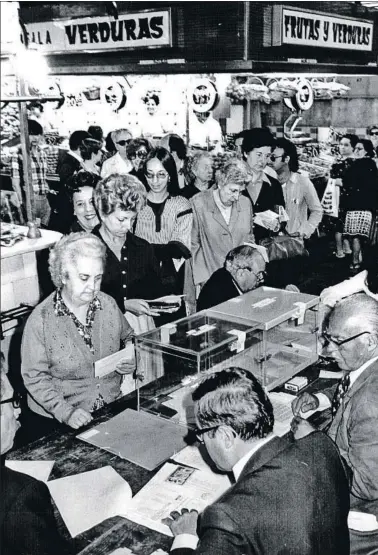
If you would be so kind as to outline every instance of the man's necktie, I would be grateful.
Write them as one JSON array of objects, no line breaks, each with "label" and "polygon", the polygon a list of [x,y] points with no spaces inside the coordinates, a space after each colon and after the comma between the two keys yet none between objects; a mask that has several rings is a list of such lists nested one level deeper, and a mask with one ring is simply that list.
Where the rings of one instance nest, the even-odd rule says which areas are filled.
[{"label": "man's necktie", "polygon": [[348,372],[338,383],[332,402],[332,417],[334,417],[342,402],[342,401],[346,394],[350,385],[350,375]]}]

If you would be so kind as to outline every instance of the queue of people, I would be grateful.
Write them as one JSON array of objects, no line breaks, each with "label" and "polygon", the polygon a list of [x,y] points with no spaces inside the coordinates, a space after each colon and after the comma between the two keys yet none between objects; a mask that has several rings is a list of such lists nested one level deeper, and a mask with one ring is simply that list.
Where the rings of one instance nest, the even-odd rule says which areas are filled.
[{"label": "queue of people", "polygon": [[[276,286],[278,277],[293,291],[298,290],[286,268],[295,264],[301,256],[272,261],[266,241],[282,237],[301,241],[304,247],[317,230],[323,215],[318,195],[309,178],[299,172],[297,148],[291,141],[276,138],[266,129],[247,129],[241,137],[240,154],[222,163],[215,173],[210,155],[201,151],[190,160],[177,137],[165,137],[163,145],[153,147],[145,137],[134,139],[128,129],[116,129],[107,139],[107,149],[113,149],[113,156],[104,156],[104,139],[97,128],[72,133],[69,150],[59,165],[61,181],[51,216],[46,204],[49,192],[42,175],[36,172],[34,200],[44,226],[50,221],[65,234],[49,253],[49,269],[55,289],[31,312],[22,337],[21,370],[29,404],[20,417],[22,438],[27,442],[58,429],[78,429],[88,424],[100,409],[120,397],[124,375],[136,374],[135,361],[123,359],[112,374],[100,379],[94,376],[93,363],[119,350],[137,334],[188,313],[204,309],[266,284]],[[235,484],[223,498],[205,510],[199,523],[196,511],[175,512],[167,522],[175,537],[171,551],[176,555],[192,553],[211,555],[246,553],[309,555],[373,555],[378,544],[378,530],[361,535],[348,530],[348,508],[378,515],[378,379],[378,249],[364,246],[365,270],[361,272],[361,237],[367,237],[378,205],[378,177],[369,140],[343,136],[339,152],[345,152],[341,171],[334,167],[343,199],[335,238],[338,258],[349,246],[343,239],[351,238],[353,272],[358,272],[351,280],[323,292],[324,318],[322,330],[325,356],[334,360],[343,372],[343,380],[327,394],[332,410],[332,421],[327,432],[316,430],[301,416],[319,404],[319,399],[306,393],[294,401],[292,434],[280,440],[272,434],[274,419],[272,404],[253,374],[234,367],[209,375],[193,394],[198,437],[219,470],[233,473]],[[11,449],[16,429],[14,396],[2,372],[1,411],[1,442]],[[39,494],[45,497],[46,523],[41,523],[40,535],[50,538],[32,553],[65,553],[66,547],[50,549],[50,540],[59,545],[50,513],[50,500],[42,488]],[[157,298],[179,298],[180,307],[163,316],[147,302]],[[35,145],[32,153],[37,167],[44,165],[38,149],[40,130],[35,121],[29,125]],[[13,553],[23,553],[11,529],[6,528],[6,539]],[[24,196],[14,161],[14,186],[21,203]],[[7,485],[17,483],[17,476],[6,476]],[[2,434],[8,429],[8,444]],[[25,486],[38,489],[32,482]]]}]

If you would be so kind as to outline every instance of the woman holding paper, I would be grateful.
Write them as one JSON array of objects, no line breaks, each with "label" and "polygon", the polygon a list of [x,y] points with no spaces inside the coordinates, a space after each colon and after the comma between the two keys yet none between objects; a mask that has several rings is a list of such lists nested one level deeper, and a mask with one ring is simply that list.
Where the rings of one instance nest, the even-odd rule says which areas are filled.
[{"label": "woman holding paper", "polygon": [[113,372],[100,379],[95,377],[94,363],[120,350],[133,336],[133,332],[114,300],[100,290],[105,261],[106,249],[99,239],[88,233],[72,233],[59,241],[51,251],[49,259],[50,271],[56,290],[34,309],[26,324],[22,344],[22,374],[27,391],[30,413],[24,424],[32,431],[44,435],[56,427],[53,418],[76,429],[90,422],[94,411],[115,400],[119,396],[123,373],[131,373],[135,368],[134,361],[122,360],[116,365]]},{"label": "woman holding paper", "polygon": [[198,286],[205,283],[215,271],[222,267],[227,254],[232,249],[246,242],[254,243],[253,224],[253,213],[251,203],[241,194],[249,180],[249,176],[245,163],[234,158],[216,173],[216,186],[195,195],[191,200],[193,208],[192,252],[194,285]]}]

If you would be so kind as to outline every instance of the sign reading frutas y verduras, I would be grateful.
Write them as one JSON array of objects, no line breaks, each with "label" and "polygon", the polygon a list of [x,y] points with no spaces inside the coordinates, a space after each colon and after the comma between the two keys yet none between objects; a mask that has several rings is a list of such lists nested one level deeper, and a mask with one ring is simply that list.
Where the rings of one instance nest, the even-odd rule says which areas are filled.
[{"label": "sign reading frutas y verduras", "polygon": [[273,9],[272,30],[272,45],[276,46],[284,44],[290,45],[323,47],[349,50],[372,51],[373,41],[373,22],[352,19],[345,17],[288,8],[276,5]]},{"label": "sign reading frutas y verduras", "polygon": [[87,18],[64,21],[42,22],[27,24],[26,28],[30,46],[47,53],[52,52],[74,52],[86,50],[111,50],[133,48],[171,46],[171,19],[169,10],[158,11],[127,14],[120,14],[118,20],[108,17]]}]

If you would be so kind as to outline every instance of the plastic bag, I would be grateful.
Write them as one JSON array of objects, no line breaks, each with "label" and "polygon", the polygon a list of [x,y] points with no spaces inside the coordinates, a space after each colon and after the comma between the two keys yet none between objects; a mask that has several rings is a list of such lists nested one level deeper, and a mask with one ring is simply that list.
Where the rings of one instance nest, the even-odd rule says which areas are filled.
[{"label": "plastic bag", "polygon": [[339,206],[340,190],[336,183],[335,179],[331,178],[328,181],[321,203],[325,215],[337,218],[339,213]]}]

